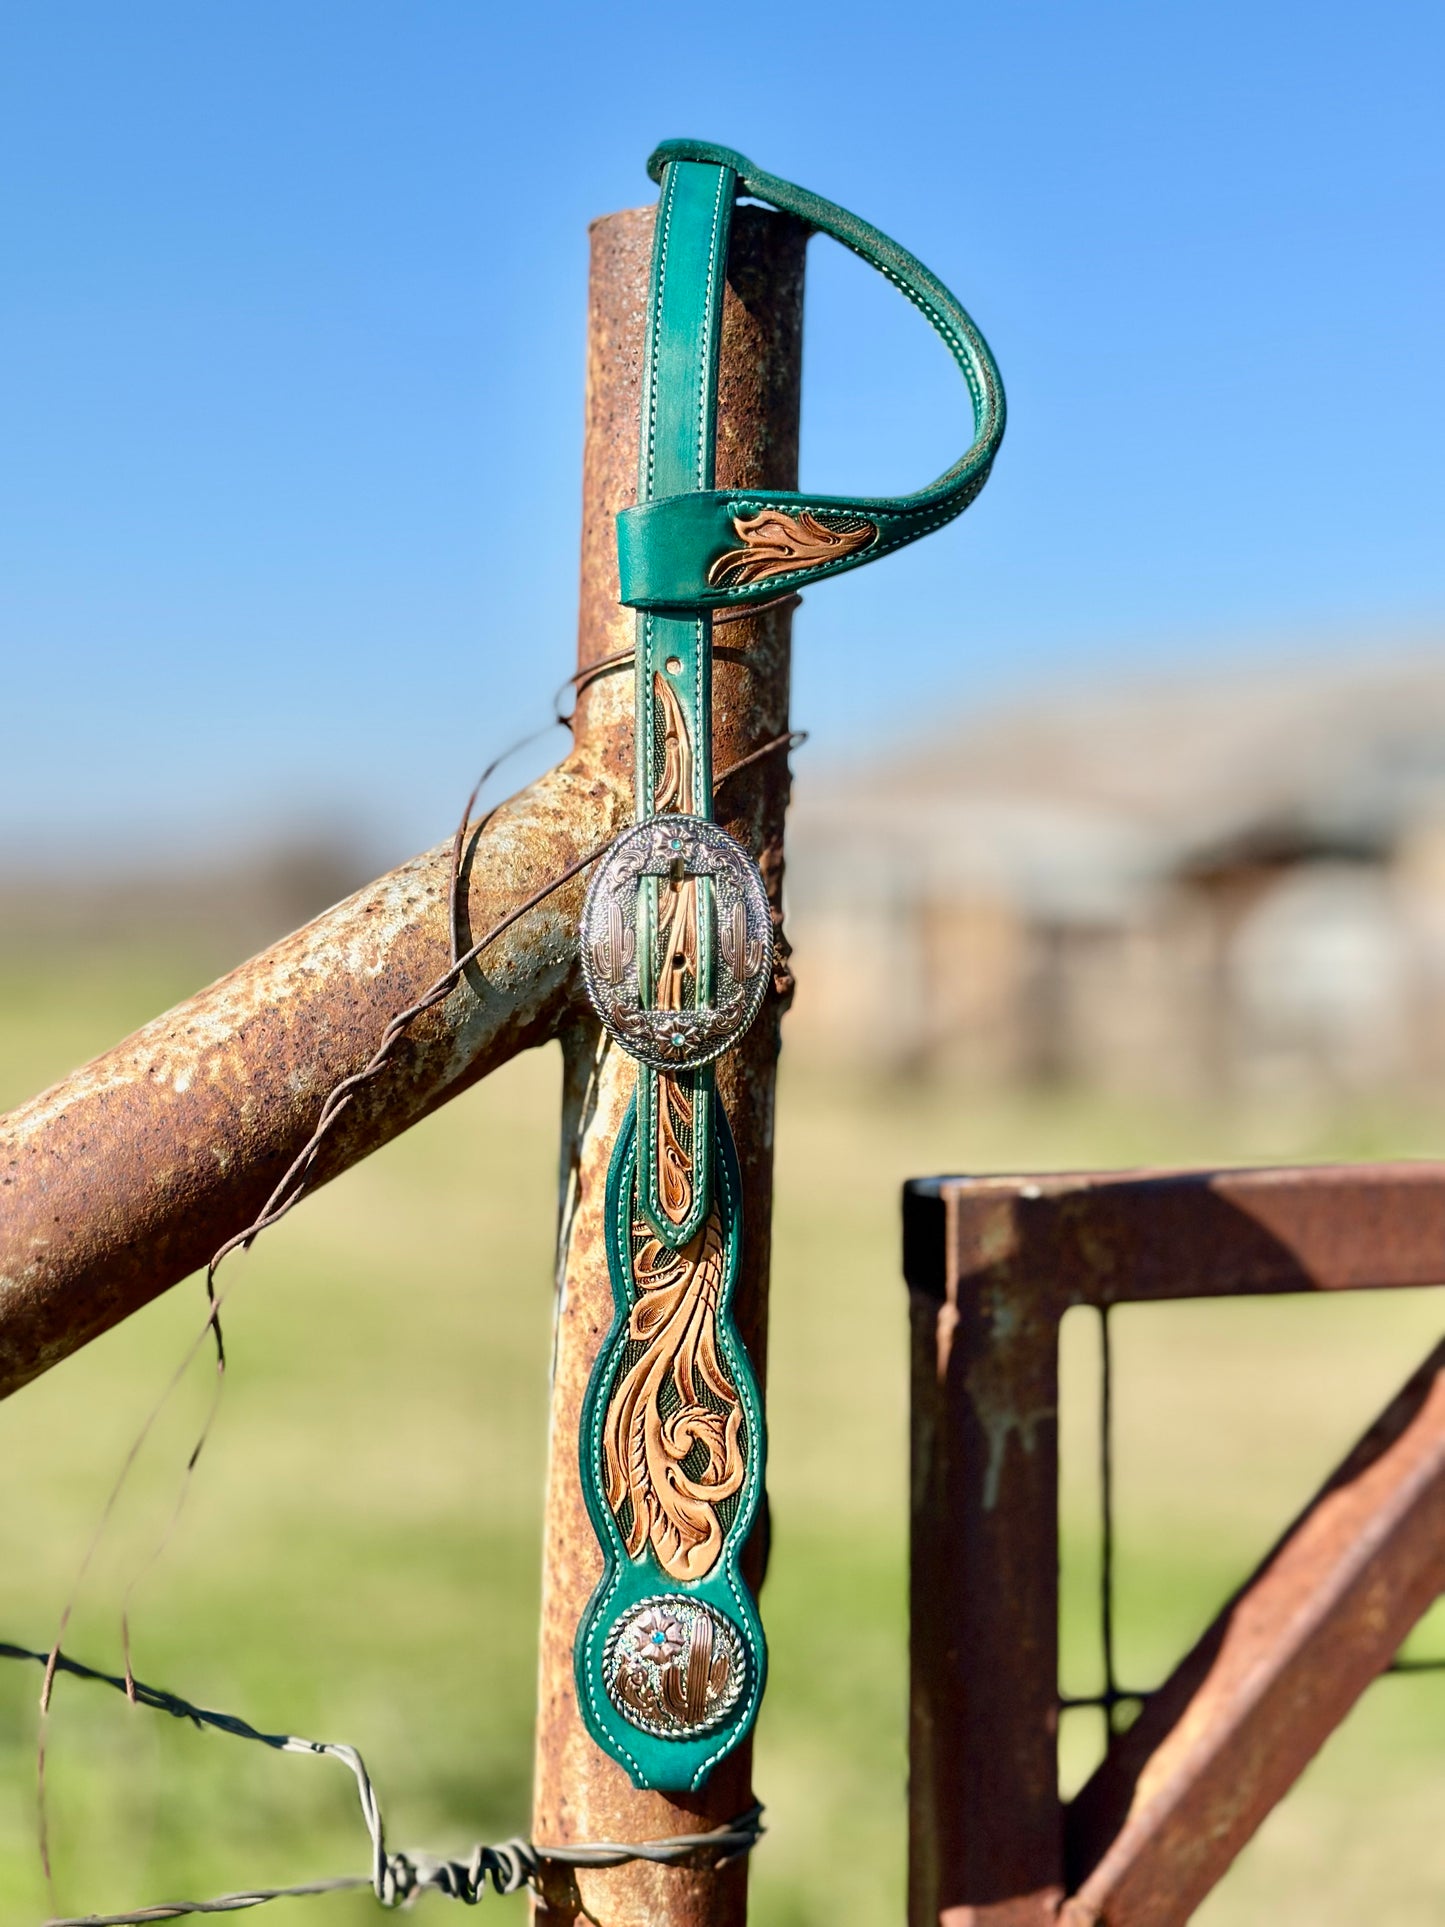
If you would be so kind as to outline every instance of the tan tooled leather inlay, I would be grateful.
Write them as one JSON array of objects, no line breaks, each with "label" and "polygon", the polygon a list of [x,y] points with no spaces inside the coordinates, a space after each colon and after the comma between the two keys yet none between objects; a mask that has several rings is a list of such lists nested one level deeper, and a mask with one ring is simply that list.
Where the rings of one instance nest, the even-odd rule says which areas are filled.
[{"label": "tan tooled leather inlay", "polygon": [[[693,1206],[693,1096],[690,1088],[665,1072],[657,1072],[657,1140],[654,1150],[660,1207],[671,1224],[684,1225]],[[668,934],[654,1001],[659,1009],[682,1010],[686,977],[696,984],[698,963],[698,892],[695,878],[659,888],[659,912]],[[655,711],[663,742],[663,771],[654,799],[655,813],[688,812],[693,808],[694,761],[685,712],[667,677],[654,672]]]},{"label": "tan tooled leather inlay", "polygon": [[[632,1269],[638,1294],[629,1319],[628,1338],[643,1351],[618,1382],[608,1407],[603,1432],[605,1486],[608,1503],[619,1520],[630,1502],[626,1539],[628,1555],[636,1559],[649,1544],[662,1570],[678,1581],[699,1580],[711,1570],[723,1550],[724,1531],[716,1507],[742,1489],[746,1467],[742,1438],[743,1411],[737,1392],[718,1355],[716,1319],[724,1272],[724,1252],[718,1211],[714,1208],[702,1229],[681,1249],[673,1250],[640,1228]],[[695,1470],[684,1470],[690,1456]]]},{"label": "tan tooled leather inlay", "polygon": [[707,578],[709,587],[738,587],[844,558],[876,542],[879,529],[864,517],[840,517],[832,524],[805,510],[795,516],[770,508],[753,516],[733,518],[733,528],[744,546],[724,553],[710,567]]}]

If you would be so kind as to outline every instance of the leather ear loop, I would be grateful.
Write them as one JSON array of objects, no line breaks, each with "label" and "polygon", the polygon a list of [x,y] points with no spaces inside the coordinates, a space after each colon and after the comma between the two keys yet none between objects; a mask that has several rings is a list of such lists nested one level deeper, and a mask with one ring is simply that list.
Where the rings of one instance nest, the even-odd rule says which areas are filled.
[{"label": "leather ear loop", "polygon": [[739,193],[802,219],[810,228],[828,234],[890,280],[918,308],[947,345],[964,376],[974,403],[974,434],[969,449],[928,488],[900,498],[877,498],[881,507],[886,499],[896,506],[923,501],[976,468],[981,457],[991,461],[1003,436],[1006,408],[1002,380],[990,348],[965,308],[938,277],[908,250],[863,219],[807,189],[761,170],[736,151],[681,139],[660,144],[647,164],[650,177],[657,179],[663,166],[682,158],[705,160],[731,168],[737,176]]},{"label": "leather ear loop", "polygon": [[1006,408],[1001,376],[987,343],[963,305],[922,262],[871,224],[801,187],[764,172],[736,151],[704,142],[677,140],[663,143],[648,162],[654,180],[680,161],[694,161],[732,170],[738,192],[795,216],[849,248],[889,280],[917,307],[948,347],[970,390],[974,421],[973,439],[964,454],[927,488],[899,497],[841,497],[772,490],[676,492],[623,511],[617,520],[623,603],[643,609],[688,611],[760,601],[787,587],[864,565],[946,524],[969,506],[988,479],[1004,431]]}]

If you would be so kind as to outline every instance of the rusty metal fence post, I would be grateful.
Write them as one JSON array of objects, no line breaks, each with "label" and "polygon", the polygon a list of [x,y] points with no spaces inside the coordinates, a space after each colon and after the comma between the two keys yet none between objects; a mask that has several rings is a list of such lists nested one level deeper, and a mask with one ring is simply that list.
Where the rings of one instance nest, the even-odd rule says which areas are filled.
[{"label": "rusty metal fence post", "polygon": [[[952,1192],[924,1205],[912,1187],[904,1226],[912,1331],[912,1431],[910,1715],[910,1923],[947,1922],[952,1927],[1041,1927],[1052,1920],[1063,1891],[1063,1845],[1057,1794],[1057,1343],[1052,1302],[1034,1303],[989,1265],[1009,1249],[1008,1200],[979,1200],[977,1209],[957,1210]],[[959,1289],[957,1279],[981,1279],[978,1289]]]},{"label": "rusty metal fence post", "polygon": [[[613,1310],[604,1239],[607,1161],[635,1073],[615,1049],[599,1056],[597,1024],[580,1017],[565,1037],[568,1103],[542,1624],[534,1837],[559,1843],[588,1838],[645,1839],[698,1830],[734,1817],[750,1803],[751,1745],[738,1747],[693,1797],[639,1792],[587,1736],[577,1711],[572,1668],[573,1633],[602,1567],[582,1496],[575,1443],[582,1395]],[[616,510],[634,499],[645,293],[653,227],[649,211],[613,216],[593,228],[580,667],[632,646],[633,616],[619,607],[612,523]],[[742,207],[733,234],[723,317],[719,401],[718,482],[729,487],[796,486],[804,230],[785,218]],[[732,1124],[743,1175],[746,1233],[736,1307],[739,1328],[761,1379],[765,1363],[775,1064],[788,982],[781,978],[763,1016],[719,1068],[718,1087]],[[639,1864],[548,1880],[539,1918],[552,1922],[594,1920],[630,1927],[729,1927],[745,1918],[747,1866],[743,1859],[720,1872]],[[723,768],[787,730],[791,608],[779,607],[715,628],[715,764]],[[717,816],[759,858],[778,920],[787,771],[779,757],[717,796]],[[631,675],[596,682],[586,691],[589,736],[605,729],[615,741],[619,780],[629,774],[633,723]]]}]

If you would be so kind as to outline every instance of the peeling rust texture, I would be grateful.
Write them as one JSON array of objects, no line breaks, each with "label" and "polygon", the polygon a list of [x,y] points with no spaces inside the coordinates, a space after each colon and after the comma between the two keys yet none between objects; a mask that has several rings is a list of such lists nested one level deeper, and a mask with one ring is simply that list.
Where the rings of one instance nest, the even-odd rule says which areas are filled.
[{"label": "peeling rust texture", "polygon": [[[563,1039],[566,1065],[562,1215],[549,1478],[545,1534],[534,1838],[541,1841],[643,1840],[720,1825],[750,1805],[751,1746],[738,1747],[695,1796],[642,1793],[589,1738],[577,1713],[572,1666],[574,1632],[602,1568],[582,1497],[576,1447],[581,1398],[613,1311],[604,1240],[604,1189],[612,1145],[636,1075],[629,1059],[600,1042],[596,1024],[584,1017]],[[614,516],[636,498],[638,411],[653,213],[649,210],[611,216],[593,227],[579,665],[633,647],[635,617],[618,606]],[[796,486],[804,229],[788,218],[745,206],[737,211],[728,267],[719,391],[718,477],[723,487]],[[718,1083],[738,1145],[743,1181],[745,1234],[735,1309],[742,1337],[760,1374],[765,1360],[772,1172],[774,1082],[782,998],[775,994],[746,1038],[718,1067]],[[641,1862],[610,1870],[553,1870],[535,1916],[551,1926],[586,1920],[612,1927],[735,1927],[746,1918],[747,1862],[721,1869],[660,1867]],[[715,628],[714,757],[719,770],[786,731],[788,724],[790,610],[778,608]],[[779,754],[760,763],[718,794],[718,818],[758,857],[777,911],[788,782],[786,758]],[[583,693],[584,733],[618,783],[632,784],[633,683],[630,673],[602,677]]]},{"label": "peeling rust texture", "polygon": [[1057,1331],[1071,1305],[1431,1285],[1445,1281],[1445,1165],[1403,1164],[1299,1169],[919,1180],[904,1189],[904,1265],[913,1317],[910,1927],[1031,1927],[1061,1917],[1069,1927],[1169,1927],[1186,1919],[1445,1584],[1445,1352],[1436,1352],[1122,1739],[1066,1816],[1057,1797]]},{"label": "peeling rust texture", "polygon": [[[1063,1893],[1062,1819],[1057,1798],[1057,1318],[1051,1302],[1017,1292],[1010,1267],[1014,1233],[1009,1195],[990,1196],[966,1212],[951,1192],[909,1204],[908,1265],[912,1331],[909,1921],[913,1927],[1040,1927],[1052,1920]],[[924,1239],[945,1263],[934,1270],[924,1259]]]},{"label": "peeling rust texture", "polygon": [[1072,1805],[1069,1823],[1070,1860],[1081,1879],[1062,1916],[1067,1927],[1174,1927],[1186,1921],[1445,1587],[1445,1348],[1442,1344],[1354,1449],[1340,1469],[1146,1707]]},{"label": "peeling rust texture", "polygon": [[[220,1243],[249,1223],[313,1128],[325,1093],[368,1061],[390,1016],[416,999],[448,966],[449,841],[403,865],[0,1120],[0,1396],[9,1394],[204,1264]],[[579,995],[573,934],[585,879],[576,879],[518,922],[487,951],[448,1000],[416,1021],[386,1071],[357,1095],[325,1149],[314,1181],[323,1183],[518,1052],[555,1034],[567,1022]],[[584,748],[492,816],[468,850],[464,942],[471,942],[627,817],[627,799]]]},{"label": "peeling rust texture", "polygon": [[[249,1224],[311,1131],[325,1093],[366,1064],[390,1016],[416,999],[447,967],[449,845],[440,845],[347,900],[0,1121],[0,1397],[10,1394],[203,1265],[219,1244]],[[447,1002],[417,1019],[385,1072],[355,1097],[319,1160],[313,1183],[335,1175],[521,1050],[561,1034],[581,1008],[574,935],[585,877],[560,889],[490,947]],[[489,819],[468,852],[464,941],[472,941],[632,816],[632,682],[627,672],[603,676],[581,695],[573,754]],[[719,475],[742,487],[795,475],[802,232],[795,223],[740,209],[725,331]],[[579,659],[583,668],[632,643],[633,617],[617,605],[614,512],[635,496],[636,398],[623,379],[639,356],[651,215],[635,212],[598,225],[617,299],[593,304]],[[719,628],[717,767],[786,728],[789,615],[784,609]],[[760,857],[778,902],[787,759],[777,756],[725,787],[718,814]],[[743,1149],[749,1183],[761,1181],[757,1151]],[[761,1066],[767,1047],[755,1042],[742,1061]],[[758,1247],[766,1220],[750,1206]]]},{"label": "peeling rust texture", "polygon": [[949,1210],[967,1244],[969,1272],[956,1281],[960,1289],[983,1290],[994,1278],[1030,1304],[1051,1304],[1059,1315],[1071,1305],[1445,1284],[1445,1163],[1391,1164],[1028,1177],[946,1178],[913,1181],[905,1190],[904,1261],[909,1284],[942,1300],[949,1292]]}]

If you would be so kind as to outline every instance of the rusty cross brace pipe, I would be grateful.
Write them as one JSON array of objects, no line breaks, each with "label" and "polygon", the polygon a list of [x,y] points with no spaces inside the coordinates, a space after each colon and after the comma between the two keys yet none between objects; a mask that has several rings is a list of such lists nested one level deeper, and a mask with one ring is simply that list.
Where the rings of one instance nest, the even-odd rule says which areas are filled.
[{"label": "rusty cross brace pipe", "polygon": [[[7,1396],[203,1265],[223,1240],[248,1227],[307,1138],[329,1089],[367,1063],[392,1012],[411,1004],[447,963],[451,849],[446,844],[412,860],[166,1014],[0,1121],[0,1396]],[[499,940],[446,1003],[416,1020],[381,1078],[358,1092],[324,1148],[313,1183],[334,1176],[529,1044],[544,1042],[567,1020],[573,996],[568,917],[577,893],[564,887]],[[466,894],[470,927],[484,931],[566,864],[587,838],[603,839],[622,804],[591,772],[586,748],[496,814],[472,845]]]},{"label": "rusty cross brace pipe", "polygon": [[1136,1724],[1112,1742],[1106,1758],[1067,1811],[1065,1837],[1071,1892],[1059,1915],[1059,1927],[1173,1927],[1189,1918],[1230,1863],[1445,1587],[1445,1348],[1438,1346],[1171,1676],[1149,1697]]},{"label": "rusty cross brace pipe", "polygon": [[[7,1396],[203,1265],[220,1243],[247,1227],[310,1134],[326,1093],[368,1061],[389,1019],[435,982],[449,962],[451,847],[445,843],[395,870],[0,1121],[0,1396]],[[750,1747],[741,1746],[700,1796],[641,1795],[582,1732],[571,1688],[570,1638],[596,1575],[572,1442],[585,1376],[612,1309],[602,1234],[602,1184],[623,1095],[616,1052],[599,1058],[597,1025],[581,993],[575,937],[585,875],[556,890],[488,947],[448,999],[417,1019],[381,1075],[359,1091],[324,1146],[312,1182],[336,1175],[522,1050],[560,1037],[565,1051],[564,1186],[551,1470],[548,1489],[535,1837],[561,1842],[600,1838],[645,1839],[709,1829],[749,1806]],[[614,519],[634,498],[644,311],[654,217],[650,208],[607,216],[592,228],[578,665],[583,673],[633,646],[633,615],[620,607]],[[465,856],[462,943],[469,945],[624,825],[631,809],[631,676],[582,681],[569,757],[474,829]],[[805,227],[793,217],[742,206],[733,227],[722,321],[717,466],[724,488],[792,488],[796,483]],[[740,1333],[760,1370],[765,1352],[775,1058],[788,981],[780,950],[779,976],[761,1019],[718,1069],[737,1142],[750,1237],[735,1304]],[[722,1869],[650,1866],[558,1871],[541,1906],[546,1920],[729,1924],[745,1915],[746,1862]],[[791,598],[728,622],[715,648],[714,759],[722,771],[787,731]],[[782,754],[761,759],[720,789],[716,816],[759,860],[778,922],[788,767]]]}]

